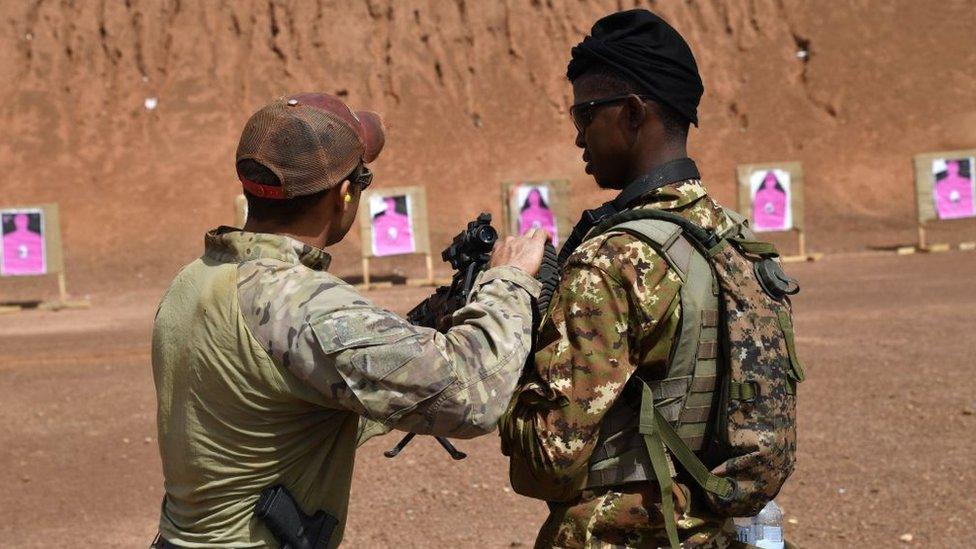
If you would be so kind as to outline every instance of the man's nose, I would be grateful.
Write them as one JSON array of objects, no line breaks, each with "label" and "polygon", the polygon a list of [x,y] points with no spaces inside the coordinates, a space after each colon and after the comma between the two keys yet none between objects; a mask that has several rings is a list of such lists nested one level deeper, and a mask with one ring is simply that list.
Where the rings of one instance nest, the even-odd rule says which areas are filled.
[{"label": "man's nose", "polygon": [[575,145],[579,148],[583,149],[586,145],[585,138],[585,130],[577,130],[575,141]]}]

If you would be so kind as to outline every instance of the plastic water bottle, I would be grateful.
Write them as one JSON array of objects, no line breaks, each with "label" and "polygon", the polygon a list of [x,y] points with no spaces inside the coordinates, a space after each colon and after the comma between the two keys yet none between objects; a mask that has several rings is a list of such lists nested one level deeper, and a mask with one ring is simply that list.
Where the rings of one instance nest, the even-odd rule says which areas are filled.
[{"label": "plastic water bottle", "polygon": [[770,501],[756,517],[736,517],[734,521],[737,531],[737,540],[764,549],[784,549],[782,522],[782,511],[774,501]]},{"label": "plastic water bottle", "polygon": [[753,529],[753,517],[736,517],[733,519],[736,529],[736,536],[738,541],[746,544],[753,545],[755,540],[755,537]]},{"label": "plastic water bottle", "polygon": [[753,528],[756,537],[754,543],[757,547],[764,549],[784,549],[783,531],[782,524],[783,516],[781,510],[774,501],[770,501],[757,516],[753,518]]}]

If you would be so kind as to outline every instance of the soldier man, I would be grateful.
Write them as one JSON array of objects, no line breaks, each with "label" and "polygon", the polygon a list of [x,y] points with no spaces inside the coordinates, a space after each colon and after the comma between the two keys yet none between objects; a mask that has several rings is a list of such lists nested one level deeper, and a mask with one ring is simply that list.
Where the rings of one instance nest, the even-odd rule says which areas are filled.
[{"label": "soldier man", "polygon": [[339,521],[328,547],[339,545],[345,520],[357,440],[363,437],[363,417],[384,428],[466,439],[492,431],[514,389],[530,348],[532,312],[530,303],[541,287],[534,278],[542,259],[546,233],[539,231],[498,244],[488,269],[477,279],[469,304],[454,314],[454,327],[445,334],[415,326],[377,306],[328,271],[330,256],[322,249],[340,241],[353,225],[361,193],[373,179],[366,163],[376,159],[384,142],[383,126],[376,113],[351,111],[340,99],[324,94],[299,94],[272,103],[251,116],[244,129],[236,155],[238,173],[250,207],[244,230],[222,227],[206,233],[204,255],[179,273],[161,301],[154,324],[152,363],[158,402],[158,427],[165,488],[156,547],[268,547],[281,545],[252,511],[262,489],[279,483],[289,490],[306,515],[322,510]]},{"label": "soldier man", "polygon": [[[648,380],[663,379],[681,327],[680,278],[654,248],[629,233],[613,230],[593,238],[583,238],[598,221],[624,209],[653,208],[673,212],[705,228],[725,231],[733,223],[706,192],[694,163],[685,156],[689,125],[697,122],[697,108],[703,88],[692,52],[680,35],[664,20],[645,10],[632,10],[609,15],[595,23],[589,36],[573,49],[568,71],[575,99],[571,112],[586,169],[600,188],[622,190],[617,199],[586,213],[561,251],[562,275],[537,336],[534,370],[527,373],[501,426],[503,452],[511,458],[511,482],[518,493],[548,501],[550,513],[538,536],[536,547],[655,547],[668,545],[659,490],[638,432],[635,398],[625,390],[634,374]],[[675,515],[684,547],[726,547],[730,544],[731,521],[709,515],[698,494],[680,476],[674,485]]]}]

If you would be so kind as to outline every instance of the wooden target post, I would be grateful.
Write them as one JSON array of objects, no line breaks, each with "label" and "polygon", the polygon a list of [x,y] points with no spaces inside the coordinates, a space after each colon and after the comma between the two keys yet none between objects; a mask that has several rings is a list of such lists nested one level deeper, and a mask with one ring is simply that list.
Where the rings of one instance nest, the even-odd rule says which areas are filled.
[{"label": "wooden target post", "polygon": [[808,253],[804,229],[803,171],[800,162],[775,162],[769,163],[739,165],[737,168],[738,192],[738,211],[749,220],[752,230],[758,233],[765,232],[791,232],[796,234],[797,242],[797,254],[782,257],[783,262],[815,261],[823,257],[821,253]]},{"label": "wooden target post", "polygon": [[[419,186],[403,186],[368,190],[361,196],[358,215],[360,219],[362,254],[363,279],[362,288],[367,290],[374,286],[380,286],[371,282],[370,269],[370,261],[376,258],[418,254],[424,256],[427,276],[423,279],[408,279],[407,284],[413,286],[434,285],[433,262],[431,255],[429,239],[429,227],[426,206],[426,193],[424,188]],[[389,286],[393,283],[383,283],[382,286]]]},{"label": "wooden target post", "polygon": [[501,225],[505,234],[511,236],[518,235],[533,227],[540,227],[549,230],[554,240],[553,244],[557,249],[568,237],[573,227],[569,212],[571,203],[571,188],[568,180],[552,179],[552,180],[508,181],[501,183],[501,192],[503,219]]},{"label": "wooden target post", "polygon": [[[930,252],[943,252],[951,249],[948,243],[930,243],[926,229],[934,223],[944,224],[960,220],[976,218],[976,148],[967,150],[943,151],[916,155],[913,160],[915,176],[917,223],[917,231],[918,239],[915,248],[900,249],[898,253],[909,253],[913,251]],[[960,250],[976,250],[976,241],[965,241],[958,245]]]},{"label": "wooden target post", "polygon": [[56,277],[58,289],[58,300],[23,300],[20,294],[17,301],[0,297],[0,312],[14,312],[33,306],[44,309],[57,310],[68,308],[86,308],[90,306],[89,300],[70,299],[67,290],[60,226],[58,204],[46,204],[0,208],[0,219],[2,223],[0,230],[0,287],[22,277]]}]

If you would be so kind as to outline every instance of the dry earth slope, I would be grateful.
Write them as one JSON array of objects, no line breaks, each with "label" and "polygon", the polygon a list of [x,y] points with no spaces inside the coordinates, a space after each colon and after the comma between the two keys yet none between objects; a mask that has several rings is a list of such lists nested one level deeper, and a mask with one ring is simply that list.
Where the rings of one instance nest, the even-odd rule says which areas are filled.
[{"label": "dry earth slope", "polygon": [[[909,1],[802,2],[793,0],[717,0],[644,2],[555,0],[183,1],[96,0],[81,2],[32,0],[0,3],[0,121],[6,130],[0,145],[3,205],[55,200],[61,205],[68,262],[79,291],[94,291],[106,284],[161,283],[199,251],[203,230],[232,219],[233,155],[239,130],[249,114],[271,98],[295,90],[322,90],[342,95],[353,105],[383,111],[390,127],[387,151],[376,165],[377,185],[420,184],[428,187],[434,247],[442,247],[462,222],[484,208],[498,213],[498,182],[504,179],[563,176],[573,179],[576,210],[598,198],[582,171],[566,109],[571,94],[563,75],[569,51],[598,17],[617,9],[643,4],[661,13],[689,39],[699,60],[706,86],[700,130],[694,133],[692,149],[717,197],[732,201],[732,173],[736,163],[787,159],[803,160],[807,175],[808,213],[812,242],[828,250],[891,242],[885,231],[910,229],[913,212],[910,156],[918,152],[976,145],[974,0],[948,0],[935,4]],[[355,235],[336,250],[340,275],[355,272],[359,244]],[[156,110],[143,108],[146,97],[159,98]]]}]

